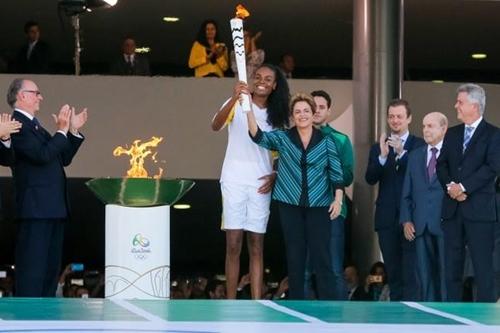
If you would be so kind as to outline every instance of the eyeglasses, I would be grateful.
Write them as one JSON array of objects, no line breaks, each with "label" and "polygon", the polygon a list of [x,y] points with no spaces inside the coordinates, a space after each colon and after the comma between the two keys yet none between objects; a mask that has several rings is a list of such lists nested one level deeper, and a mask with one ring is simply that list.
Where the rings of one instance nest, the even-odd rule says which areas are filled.
[{"label": "eyeglasses", "polygon": [[37,97],[41,96],[41,92],[37,90],[23,90],[23,92],[25,92],[34,93],[36,96]]}]

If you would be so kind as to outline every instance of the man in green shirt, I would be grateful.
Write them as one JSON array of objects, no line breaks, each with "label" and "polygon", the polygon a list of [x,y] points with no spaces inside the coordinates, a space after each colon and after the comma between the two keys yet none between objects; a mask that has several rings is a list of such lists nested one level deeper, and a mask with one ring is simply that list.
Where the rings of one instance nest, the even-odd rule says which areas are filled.
[{"label": "man in green shirt", "polygon": [[[353,180],[354,157],[352,144],[348,136],[336,130],[329,125],[328,121],[332,112],[331,108],[332,102],[330,95],[322,90],[318,90],[311,93],[316,104],[316,112],[314,115],[314,124],[319,127],[324,135],[331,135],[334,139],[341,163],[344,186],[347,187],[352,184]],[[330,253],[332,261],[332,267],[335,279],[335,300],[348,300],[348,293],[344,277],[343,263],[344,259],[345,229],[344,225],[347,214],[345,195],[340,216],[331,221],[331,226]],[[308,260],[306,271],[305,287],[306,295],[311,297],[311,282],[310,260]]]}]

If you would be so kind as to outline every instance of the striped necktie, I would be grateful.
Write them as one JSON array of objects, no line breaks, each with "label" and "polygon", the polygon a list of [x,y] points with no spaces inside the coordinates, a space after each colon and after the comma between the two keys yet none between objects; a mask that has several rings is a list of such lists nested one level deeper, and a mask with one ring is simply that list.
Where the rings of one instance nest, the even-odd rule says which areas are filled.
[{"label": "striped necktie", "polygon": [[470,126],[465,126],[465,130],[463,144],[463,151],[464,153],[469,144],[472,137],[472,132],[473,134],[474,127]]}]

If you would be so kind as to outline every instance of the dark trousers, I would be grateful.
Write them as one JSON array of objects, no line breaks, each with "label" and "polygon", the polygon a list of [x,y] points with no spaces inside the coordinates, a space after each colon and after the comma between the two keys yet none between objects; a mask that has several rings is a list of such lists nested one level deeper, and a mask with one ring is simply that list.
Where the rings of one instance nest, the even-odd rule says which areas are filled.
[{"label": "dark trousers", "polygon": [[334,298],[334,274],[332,268],[332,263],[330,253],[330,246],[331,221],[329,218],[328,207],[312,207],[306,208],[283,203],[279,203],[279,209],[286,249],[289,284],[289,299],[304,299],[304,283],[306,264],[306,256],[308,251],[316,278],[318,299],[325,300],[330,300]]},{"label": "dark trousers", "polygon": [[463,280],[464,272],[465,245],[467,245],[469,250],[474,271],[474,280],[477,287],[477,296],[476,301],[481,302],[495,302],[494,274],[493,263],[494,235],[495,223],[483,223],[475,221],[469,221],[463,218],[459,207],[455,216],[451,219],[445,220],[443,224],[445,251],[445,275],[448,301],[457,302],[462,301]]},{"label": "dark trousers", "polygon": [[391,301],[413,301],[418,300],[419,288],[416,271],[416,250],[414,242],[410,242],[404,238],[402,228],[400,224],[396,224],[392,227],[383,229],[377,231],[379,243],[387,273],[387,277],[390,290],[390,297]]},{"label": "dark trousers", "polygon": [[415,239],[417,263],[417,274],[421,292],[419,300],[431,302],[442,301],[446,301],[446,291],[444,273],[444,241],[443,236],[438,236],[430,233],[426,227],[424,232]]},{"label": "dark trousers", "polygon": [[19,221],[16,248],[16,296],[21,297],[54,297],[57,287],[58,279],[60,271],[64,229],[64,220],[60,219],[27,219]]}]

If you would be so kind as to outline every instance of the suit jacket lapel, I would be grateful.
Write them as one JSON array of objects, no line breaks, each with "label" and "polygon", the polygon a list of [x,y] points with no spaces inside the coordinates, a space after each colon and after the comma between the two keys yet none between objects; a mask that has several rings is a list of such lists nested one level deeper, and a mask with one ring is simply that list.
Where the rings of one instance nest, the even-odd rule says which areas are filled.
[{"label": "suit jacket lapel", "polygon": [[40,126],[36,128],[32,120],[31,120],[23,114],[19,112],[15,111],[14,112],[14,118],[19,121],[22,122],[24,128],[28,129],[32,131],[39,137],[45,140],[51,137],[50,133],[47,132],[44,128]]}]

